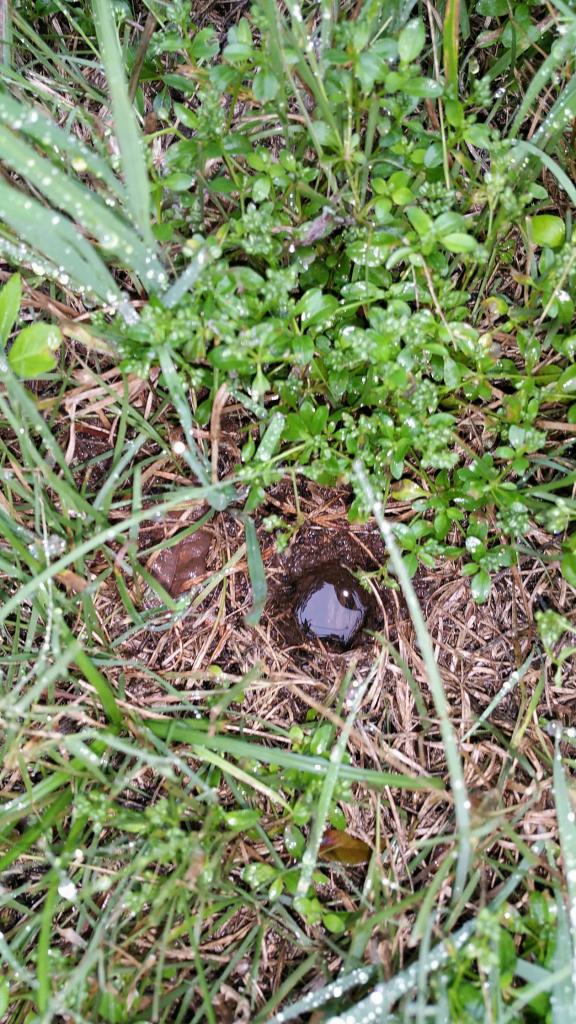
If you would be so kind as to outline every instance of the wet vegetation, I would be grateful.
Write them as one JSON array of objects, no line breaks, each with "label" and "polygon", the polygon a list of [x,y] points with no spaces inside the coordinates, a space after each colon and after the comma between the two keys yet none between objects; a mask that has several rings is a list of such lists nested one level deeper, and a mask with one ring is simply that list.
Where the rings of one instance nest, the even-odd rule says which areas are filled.
[{"label": "wet vegetation", "polygon": [[576,990],[576,832],[572,777],[575,730],[576,434],[575,5],[499,0],[323,0],[189,3],[176,0],[125,3],[0,0],[0,746],[0,1022],[7,1024],[100,1020],[113,1024],[263,1021],[564,1023],[572,1019]]}]

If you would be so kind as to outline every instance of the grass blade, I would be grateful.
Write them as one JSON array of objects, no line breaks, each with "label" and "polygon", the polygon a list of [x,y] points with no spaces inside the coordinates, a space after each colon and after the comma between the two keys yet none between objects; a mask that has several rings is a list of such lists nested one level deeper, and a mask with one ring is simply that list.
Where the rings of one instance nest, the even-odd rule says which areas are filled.
[{"label": "grass blade", "polygon": [[571,924],[570,937],[571,985],[574,994],[576,990],[576,955],[574,925],[576,924],[576,823],[560,750],[560,733],[556,737],[553,769],[554,791],[561,849],[568,894],[568,916]]},{"label": "grass blade", "polygon": [[[509,133],[509,138],[516,138],[526,117],[536,109],[538,97],[543,91],[552,75],[564,64],[568,55],[573,53],[576,46],[576,24],[573,24],[564,35],[558,36],[549,55],[540,66],[530,81],[516,115]],[[552,119],[552,110],[545,120]]]},{"label": "grass blade", "polygon": [[384,516],[381,502],[377,500],[362,464],[358,459],[354,465],[354,472],[366,504],[374,516],[390,555],[391,562],[402,589],[413,623],[427,673],[428,681],[438,716],[451,783],[458,834],[459,855],[453,894],[455,900],[459,897],[464,887],[471,858],[471,847],[469,807],[463,770],[454,733],[441,677],[435,660],[430,637],[423,618],[415,592],[394,537],[392,528]]},{"label": "grass blade", "polygon": [[252,588],[252,606],[250,610],[245,616],[246,625],[255,626],[259,622],[265,606],[267,595],[267,588],[266,575],[256,531],[253,520],[247,515],[244,519],[246,542],[246,550],[248,570]]},{"label": "grass blade", "polygon": [[518,167],[527,154],[536,158],[547,167],[556,178],[558,182],[568,195],[572,202],[576,204],[576,188],[571,180],[555,160],[537,146],[532,143],[521,141],[514,147],[511,160],[511,165]]},{"label": "grass blade", "polygon": [[71,221],[62,216],[54,224],[54,213],[39,202],[0,180],[0,220],[8,224],[15,234],[48,262],[45,267],[41,266],[39,270],[67,287],[71,282],[79,292],[95,296],[104,303],[113,304],[121,302],[121,293],[112,276],[96,252]]},{"label": "grass blade", "polygon": [[302,866],[297,888],[297,896],[305,897],[311,887],[327,818],[350,735],[368,686],[374,677],[376,669],[373,669],[360,684],[352,688],[353,696],[349,713],[340,735],[333,748],[319,796],[309,837],[308,845],[302,857]]},{"label": "grass blade", "polygon": [[[91,147],[83,143],[73,134],[64,130],[40,109],[35,106],[21,103],[8,93],[0,93],[0,122],[10,128],[17,124],[22,125],[18,130],[22,136],[26,136],[53,154],[58,152],[76,172],[87,172],[107,189],[120,203],[125,204],[126,196],[124,186],[114,174],[109,164]],[[63,158],[62,164],[63,170],[65,166]]]},{"label": "grass blade", "polygon": [[[145,726],[156,736],[176,742],[186,743],[197,750],[204,748],[216,751],[221,751],[235,757],[253,759],[264,763],[298,770],[318,777],[325,776],[330,766],[329,762],[322,758],[313,758],[272,747],[268,748],[256,743],[238,739],[228,734],[212,736],[199,731],[197,719],[149,721]],[[343,763],[340,768],[340,777],[352,781],[361,781],[378,789],[388,786],[411,790],[442,790],[442,783],[436,778],[410,777],[398,774],[358,768]]]},{"label": "grass blade", "polygon": [[155,243],[151,229],[150,211],[151,207],[148,175],[141,137],[137,125],[133,107],[130,101],[112,5],[106,0],[95,0],[93,7],[97,36],[110,93],[115,128],[125,180],[129,207],[134,223],[151,250],[155,250]]},{"label": "grass blade", "polygon": [[460,0],[447,0],[444,17],[443,36],[444,69],[447,83],[454,90],[454,99],[457,95],[458,85],[459,43]]},{"label": "grass blade", "polygon": [[[388,1020],[384,1016],[385,1006],[391,1006],[398,999],[416,986],[423,965],[417,960],[388,981],[376,987],[370,995],[346,1011],[346,1020],[353,1024],[365,1024],[369,1020]],[[319,990],[312,991],[274,1016],[268,1024],[283,1024],[341,998],[343,993],[357,987],[366,985],[375,969],[369,965],[363,965],[339,977]],[[434,946],[428,954],[425,965],[428,972],[437,971],[453,958],[458,949],[462,949],[476,932],[477,920],[469,920],[457,932]],[[525,858],[509,877],[487,909],[491,914],[503,905],[517,888],[534,865],[534,861]],[[336,1024],[342,1017],[329,1017],[325,1024]],[[540,847],[533,851],[536,860]],[[374,1017],[375,1008],[380,1016]]]},{"label": "grass blade", "polygon": [[193,421],[189,403],[186,397],[182,379],[177,370],[171,355],[167,347],[163,347],[159,354],[159,360],[164,380],[184,433],[187,446],[183,456],[192,471],[200,483],[206,485],[209,480],[209,472],[205,458],[201,455],[197,447],[194,435],[195,425]]},{"label": "grass blade", "polygon": [[[0,124],[0,147],[6,164],[22,175],[45,196],[51,205],[63,212],[71,211],[78,224],[95,238],[105,252],[114,253],[126,267],[134,270],[144,284],[151,287],[155,282],[158,288],[166,283],[166,274],[159,262],[134,231],[112,212],[94,191],[62,170],[48,157],[39,155],[33,147],[4,126]],[[51,223],[56,228],[63,222],[59,216],[52,214]],[[63,259],[60,265],[72,270],[74,265],[66,266],[67,261]],[[82,237],[85,249],[92,246]]]}]

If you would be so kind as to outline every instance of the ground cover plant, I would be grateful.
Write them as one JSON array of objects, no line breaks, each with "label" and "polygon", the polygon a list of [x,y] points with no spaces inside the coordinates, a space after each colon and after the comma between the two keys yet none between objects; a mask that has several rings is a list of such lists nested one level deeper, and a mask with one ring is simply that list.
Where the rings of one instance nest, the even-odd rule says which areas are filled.
[{"label": "ground cover plant", "polygon": [[[574,434],[576,430],[574,180],[576,7],[571,3],[356,1],[125,4],[25,0],[0,7],[0,368],[0,1022],[372,1021],[555,1022],[572,1019],[576,982],[576,836],[573,783],[576,553]],[[299,579],[329,563],[350,568],[366,593],[366,630],[349,651],[299,632],[291,610]]]}]

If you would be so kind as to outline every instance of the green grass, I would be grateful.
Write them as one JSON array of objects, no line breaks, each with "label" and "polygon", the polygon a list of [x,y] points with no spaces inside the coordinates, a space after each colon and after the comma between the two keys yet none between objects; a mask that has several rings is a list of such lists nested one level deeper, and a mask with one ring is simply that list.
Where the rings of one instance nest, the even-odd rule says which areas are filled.
[{"label": "green grass", "polygon": [[[99,1021],[121,1024],[291,1020],[556,1024],[572,1019],[575,973],[574,680],[576,333],[574,6],[448,1],[434,9],[414,4],[259,2],[238,17],[219,4],[197,25],[186,3],[119,6],[28,0],[13,12],[0,2],[0,152],[0,345],[0,641],[0,1021],[4,1024]],[[287,553],[310,528],[317,537],[351,527],[361,539],[380,532],[386,551],[366,579],[374,586],[393,627],[346,657],[292,651],[274,621],[275,553]],[[153,575],[154,557],[206,525],[214,539],[214,559],[191,590],[172,597]],[[481,694],[471,664],[497,642]]]}]

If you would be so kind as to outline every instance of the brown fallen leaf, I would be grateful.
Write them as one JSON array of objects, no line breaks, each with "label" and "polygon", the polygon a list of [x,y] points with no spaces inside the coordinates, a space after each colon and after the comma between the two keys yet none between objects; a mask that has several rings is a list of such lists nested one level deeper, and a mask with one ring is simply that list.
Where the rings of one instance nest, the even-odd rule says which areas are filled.
[{"label": "brown fallen leaf", "polygon": [[351,865],[365,863],[370,859],[372,851],[369,845],[364,841],[341,830],[330,828],[325,831],[320,845],[319,856],[325,860]]},{"label": "brown fallen leaf", "polygon": [[212,536],[208,530],[201,528],[169,548],[162,549],[154,558],[150,567],[152,574],[155,578],[173,598],[177,598],[191,588],[196,580],[206,572],[208,554],[212,541]]}]

